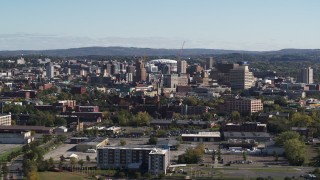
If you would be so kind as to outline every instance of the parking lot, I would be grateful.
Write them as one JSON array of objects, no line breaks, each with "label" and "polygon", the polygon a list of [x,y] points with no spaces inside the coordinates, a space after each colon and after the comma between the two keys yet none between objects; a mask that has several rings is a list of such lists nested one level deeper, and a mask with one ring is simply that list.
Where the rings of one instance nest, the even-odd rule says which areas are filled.
[{"label": "parking lot", "polygon": [[[78,155],[78,159],[80,160],[81,159],[86,160],[86,156],[89,156],[91,160],[91,161],[95,161],[96,155],[96,153],[88,153],[75,151],[75,146],[78,144],[63,144],[53,149],[44,156],[44,159],[49,159],[51,156],[55,161],[59,161],[61,156],[67,157],[71,155],[71,154],[75,154]],[[126,141],[126,145],[134,145],[132,146],[138,145],[142,145],[147,143],[149,139],[150,138],[109,138],[109,145],[112,146],[119,146],[121,140],[125,140]]]},{"label": "parking lot", "polygon": [[80,160],[81,159],[85,161],[86,161],[86,157],[87,155],[89,156],[91,161],[95,161],[96,155],[96,153],[88,153],[78,152],[73,150],[76,145],[77,144],[63,144],[61,145],[47,153],[46,155],[45,153],[44,159],[49,159],[51,156],[55,162],[60,160],[60,156],[68,157],[72,154],[74,154],[78,155],[78,159]]}]

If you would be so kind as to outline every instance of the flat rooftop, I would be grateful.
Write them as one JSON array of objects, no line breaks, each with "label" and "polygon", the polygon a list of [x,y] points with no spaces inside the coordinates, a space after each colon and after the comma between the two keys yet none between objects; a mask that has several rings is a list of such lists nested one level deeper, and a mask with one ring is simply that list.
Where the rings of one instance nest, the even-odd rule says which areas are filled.
[{"label": "flat rooftop", "polygon": [[197,134],[183,134],[180,136],[185,137],[218,137],[222,136],[220,134],[220,132],[200,132]]},{"label": "flat rooftop", "polygon": [[150,150],[150,151],[156,147],[153,145],[140,145],[138,146],[108,146],[98,148],[100,149],[113,149],[116,150],[114,149],[128,150],[126,149],[131,150]]},{"label": "flat rooftop", "polygon": [[161,149],[155,148],[153,148],[149,154],[165,154],[168,150]]}]

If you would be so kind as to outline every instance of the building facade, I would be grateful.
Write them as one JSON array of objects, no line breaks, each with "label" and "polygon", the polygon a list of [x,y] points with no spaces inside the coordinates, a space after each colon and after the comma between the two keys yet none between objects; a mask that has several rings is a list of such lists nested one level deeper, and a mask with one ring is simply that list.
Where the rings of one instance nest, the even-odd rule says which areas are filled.
[{"label": "building facade", "polygon": [[306,68],[301,69],[300,74],[300,82],[308,84],[310,84],[314,83],[313,78],[313,69],[310,67]]},{"label": "building facade", "polygon": [[220,132],[200,132],[197,134],[182,134],[181,136],[183,141],[187,141],[202,142],[218,142],[222,139],[221,138]]},{"label": "building facade", "polygon": [[31,131],[22,131],[20,132],[0,132],[0,144],[27,144],[31,143],[34,139],[35,138],[31,136]]},{"label": "building facade", "polygon": [[11,126],[11,114],[0,114],[0,125],[5,126]]},{"label": "building facade", "polygon": [[180,61],[177,63],[177,65],[178,73],[182,74],[186,74],[187,64],[188,63],[184,60]]},{"label": "building facade", "polygon": [[167,167],[169,166],[169,155],[168,150],[159,149],[151,147],[136,147],[114,146],[112,147],[103,147],[97,149],[97,167],[104,169],[111,168],[130,169],[134,169],[155,174],[162,174],[162,173],[166,174]]},{"label": "building facade", "polygon": [[225,112],[230,113],[233,111],[237,111],[242,114],[250,114],[264,110],[263,109],[263,104],[261,100],[261,99],[240,98],[239,98],[236,98],[232,99],[226,99],[224,103],[221,108]]},{"label": "building facade", "polygon": [[147,75],[147,74],[144,62],[142,60],[138,60],[136,63],[136,82],[145,81],[146,81]]},{"label": "building facade", "polygon": [[54,65],[53,67],[52,63],[49,63],[47,67],[46,68],[46,75],[48,79],[50,79],[54,77]]},{"label": "building facade", "polygon": [[250,88],[254,85],[254,77],[252,73],[252,72],[249,71],[249,67],[246,65],[244,65],[230,70],[230,85],[232,89],[242,89],[242,90]]}]

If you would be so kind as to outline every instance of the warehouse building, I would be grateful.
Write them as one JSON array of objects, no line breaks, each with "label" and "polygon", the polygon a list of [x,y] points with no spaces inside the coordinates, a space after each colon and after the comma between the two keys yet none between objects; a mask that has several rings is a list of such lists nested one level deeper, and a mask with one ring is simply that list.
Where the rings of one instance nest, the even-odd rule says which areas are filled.
[{"label": "warehouse building", "polygon": [[220,132],[200,132],[197,134],[182,134],[181,136],[183,141],[187,141],[202,142],[217,142],[221,140]]},{"label": "warehouse building", "polygon": [[31,143],[34,139],[35,138],[31,136],[31,131],[21,131],[20,133],[18,132],[1,132],[0,135],[0,144],[27,144]]},{"label": "warehouse building", "polygon": [[89,150],[87,149],[92,149],[96,150],[100,147],[103,147],[107,145],[108,143],[108,137],[107,139],[103,138],[96,138],[94,139],[88,139],[88,140],[81,143],[76,146],[76,150],[81,152],[85,152]]}]

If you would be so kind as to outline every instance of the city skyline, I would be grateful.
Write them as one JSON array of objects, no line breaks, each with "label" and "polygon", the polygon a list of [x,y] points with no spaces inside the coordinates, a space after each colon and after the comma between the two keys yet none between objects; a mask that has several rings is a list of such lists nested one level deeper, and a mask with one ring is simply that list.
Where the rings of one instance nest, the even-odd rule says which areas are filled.
[{"label": "city skyline", "polygon": [[266,51],[288,48],[309,49],[318,49],[320,45],[319,38],[320,25],[317,21],[320,13],[317,9],[320,5],[319,1],[311,0],[307,3],[301,0],[283,1],[279,2],[274,0],[264,1],[245,0],[241,1],[230,0],[224,1],[213,1],[205,0],[201,1],[183,0],[169,1],[169,0],[153,2],[144,0],[132,1],[87,1],[79,0],[43,2],[38,0],[20,2],[9,1],[3,2],[0,11],[2,26],[0,30],[0,50],[31,50],[58,49],[97,46],[147,47],[152,48],[170,48],[179,49],[185,40],[185,48],[197,48]]}]

